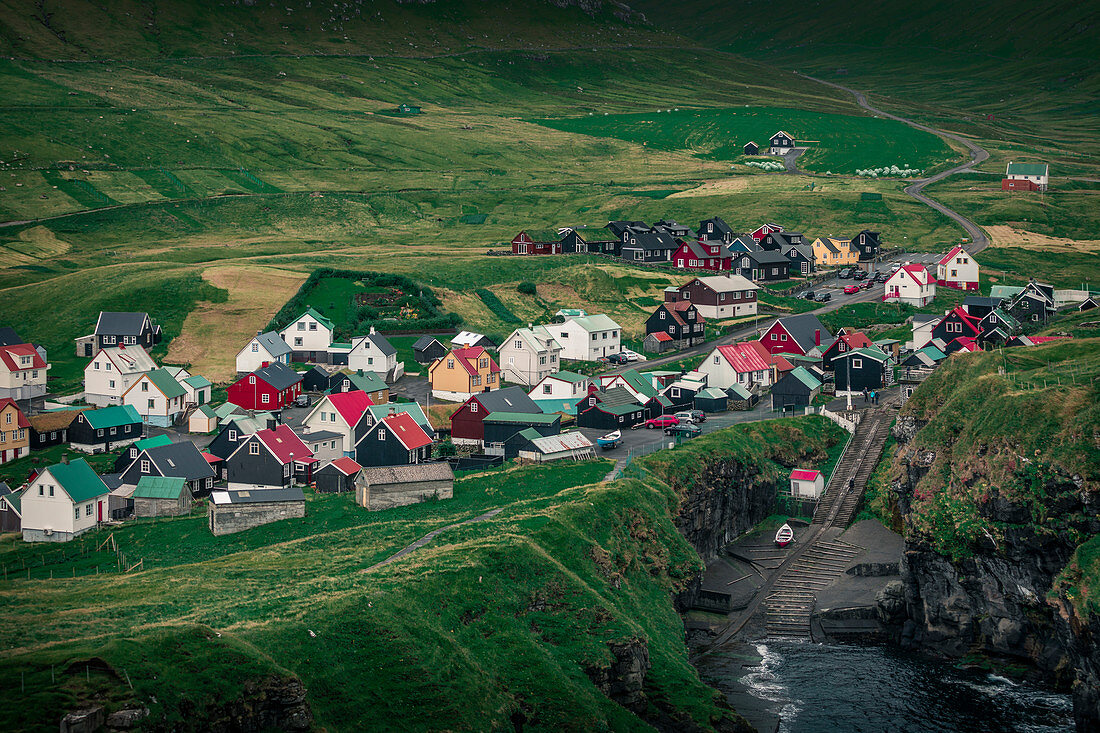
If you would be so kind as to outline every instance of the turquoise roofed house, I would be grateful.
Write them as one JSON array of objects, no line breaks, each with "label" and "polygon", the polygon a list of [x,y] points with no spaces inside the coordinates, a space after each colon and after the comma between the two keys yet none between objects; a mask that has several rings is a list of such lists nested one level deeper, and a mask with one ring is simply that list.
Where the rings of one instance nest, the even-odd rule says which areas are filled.
[{"label": "turquoise roofed house", "polygon": [[125,405],[133,406],[146,424],[162,427],[169,427],[184,410],[187,402],[187,391],[168,369],[163,368],[147,372],[126,390],[122,398]]},{"label": "turquoise roofed house", "polygon": [[102,522],[110,519],[109,489],[83,458],[68,462],[64,462],[42,469],[22,494],[20,501],[22,535],[25,542],[50,542],[69,541],[96,527]]},{"label": "turquoise roofed house", "polygon": [[141,476],[132,495],[135,517],[179,516],[189,514],[192,506],[192,496],[185,477]]}]

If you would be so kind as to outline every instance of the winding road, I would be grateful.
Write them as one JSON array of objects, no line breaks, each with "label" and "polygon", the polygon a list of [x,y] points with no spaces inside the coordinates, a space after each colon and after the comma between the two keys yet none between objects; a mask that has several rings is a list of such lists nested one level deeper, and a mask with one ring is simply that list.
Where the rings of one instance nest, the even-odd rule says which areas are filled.
[{"label": "winding road", "polygon": [[966,249],[972,254],[978,253],[990,244],[988,236],[971,220],[924,194],[923,190],[927,185],[944,179],[956,173],[971,170],[973,166],[989,158],[989,153],[971,140],[959,135],[942,131],[884,111],[870,105],[862,92],[834,83],[803,74],[797,74],[806,79],[850,93],[861,107],[876,115],[898,121],[915,128],[941,137],[956,141],[966,147],[970,154],[970,161],[961,165],[917,181],[905,188],[904,192],[919,201],[954,220],[967,231],[973,244]]}]

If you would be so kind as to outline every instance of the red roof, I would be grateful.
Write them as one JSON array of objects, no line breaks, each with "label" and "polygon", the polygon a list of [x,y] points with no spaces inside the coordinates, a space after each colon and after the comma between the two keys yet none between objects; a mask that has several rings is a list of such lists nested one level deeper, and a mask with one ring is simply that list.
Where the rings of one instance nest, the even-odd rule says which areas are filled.
[{"label": "red roof", "polygon": [[1065,339],[1070,337],[1064,336],[1030,336],[1026,338],[1028,338],[1033,344],[1037,345],[1051,341]]},{"label": "red roof", "polygon": [[332,461],[330,465],[334,467],[339,471],[346,476],[353,475],[363,467],[351,458],[345,456]]},{"label": "red roof", "polygon": [[[15,345],[0,346],[0,359],[10,371],[17,371],[31,369],[45,369],[46,363],[34,347],[30,344],[13,344]],[[31,356],[31,363],[24,365],[20,365],[19,357]]]},{"label": "red roof", "polygon": [[770,370],[771,366],[770,360],[765,358],[752,346],[752,342],[742,342],[734,344],[718,346],[717,349],[736,372],[741,373]]},{"label": "red roof", "polygon": [[219,457],[210,453],[204,451],[200,453],[208,463],[213,464],[220,462],[224,460]]},{"label": "red roof", "polygon": [[[469,374],[474,375],[478,374],[477,362],[481,356],[487,353],[483,347],[476,346],[457,349],[452,350],[451,354],[466,370]],[[490,356],[489,358],[489,367],[492,374],[501,370]]]},{"label": "red roof", "polygon": [[397,437],[407,450],[414,450],[430,444],[432,440],[416,422],[410,414],[406,412],[387,416],[382,421]]},{"label": "red roof", "polygon": [[840,337],[851,349],[870,347],[873,343],[864,333],[857,331],[841,333]]},{"label": "red roof", "polygon": [[953,340],[952,343],[958,343],[959,347],[958,351],[976,352],[981,350],[972,337],[963,336],[965,337],[959,337]]},{"label": "red roof", "polygon": [[816,480],[822,474],[816,470],[795,469],[791,475],[792,480],[810,481]]},{"label": "red roof", "polygon": [[908,264],[901,267],[890,279],[891,280],[902,273],[906,273],[922,287],[927,285],[935,280],[931,274],[923,265],[917,264]]},{"label": "red roof", "polygon": [[283,464],[293,462],[304,462],[308,463],[314,461],[313,454],[288,425],[282,424],[273,429],[266,429],[257,431],[256,436],[276,457]]},{"label": "red roof", "polygon": [[972,329],[975,336],[982,330],[979,327],[981,319],[971,315],[964,310],[961,306],[957,306],[946,315],[955,314]]},{"label": "red roof", "polygon": [[671,336],[667,333],[662,331],[660,332],[656,332],[652,334],[656,340],[660,342],[671,341],[673,340]]},{"label": "red roof", "polygon": [[951,259],[961,252],[964,252],[963,248],[959,246],[956,246],[948,252],[945,256],[938,261],[938,264],[945,265],[949,264]]},{"label": "red roof", "polygon": [[374,404],[370,397],[361,390],[353,390],[353,391],[337,393],[328,395],[328,400],[349,426],[355,426],[368,407]]},{"label": "red roof", "polygon": [[0,410],[5,409],[9,404],[15,406],[17,414],[17,426],[20,428],[30,428],[30,422],[13,399],[9,398],[0,399]]}]

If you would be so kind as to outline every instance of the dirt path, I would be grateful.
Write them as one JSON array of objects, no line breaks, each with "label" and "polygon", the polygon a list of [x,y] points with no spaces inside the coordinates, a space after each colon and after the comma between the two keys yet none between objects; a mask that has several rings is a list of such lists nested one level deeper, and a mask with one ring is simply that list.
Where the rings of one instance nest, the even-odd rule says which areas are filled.
[{"label": "dirt path", "polygon": [[434,530],[430,532],[386,559],[359,572],[368,572],[391,563],[419,549],[427,544],[438,535],[449,530],[468,524],[485,521],[499,514],[504,509],[501,507],[472,518]]}]

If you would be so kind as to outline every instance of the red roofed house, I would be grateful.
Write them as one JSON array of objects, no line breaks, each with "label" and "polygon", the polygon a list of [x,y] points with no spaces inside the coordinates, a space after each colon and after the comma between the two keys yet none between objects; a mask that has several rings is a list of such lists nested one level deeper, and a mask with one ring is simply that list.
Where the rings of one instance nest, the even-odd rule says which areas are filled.
[{"label": "red roofed house", "polygon": [[281,409],[291,404],[301,394],[302,376],[286,365],[280,362],[275,362],[243,376],[228,388],[227,401],[247,410],[271,411]]},{"label": "red roofed house", "polygon": [[447,400],[462,401],[477,393],[498,389],[500,385],[500,368],[486,350],[480,346],[454,349],[442,358],[436,360],[428,369],[428,376],[433,396]]},{"label": "red roofed house", "polygon": [[417,464],[430,460],[433,440],[409,413],[392,411],[388,416],[376,421],[359,436],[356,443],[356,462],[365,467],[407,465]]},{"label": "red roofed house", "polygon": [[30,451],[30,422],[12,398],[0,398],[0,464],[26,456]]},{"label": "red roofed house", "polygon": [[824,477],[820,471],[809,469],[794,469],[791,475],[791,493],[793,497],[804,499],[818,499],[824,491]]},{"label": "red roofed house", "polygon": [[842,328],[838,333],[837,338],[827,345],[822,352],[822,367],[827,370],[832,370],[832,360],[842,354],[852,350],[872,346],[873,342],[863,333],[852,329]]},{"label": "red roofed house", "polygon": [[769,387],[779,378],[779,374],[792,370],[793,366],[783,356],[771,354],[759,341],[747,341],[728,345],[717,346],[696,370],[707,375],[707,386],[725,390],[736,384],[748,389],[754,386]]},{"label": "red roofed house", "polygon": [[334,432],[341,435],[342,449],[345,456],[351,456],[355,450],[355,440],[354,429],[368,407],[374,404],[370,397],[360,389],[347,392],[340,392],[326,395],[321,398],[302,422],[308,434],[315,432]]},{"label": "red roofed house", "polygon": [[46,375],[50,367],[33,345],[25,343],[0,346],[0,398],[10,398],[16,400],[26,400],[42,397],[46,392]]},{"label": "red roofed house", "polygon": [[948,354],[955,353],[969,353],[983,351],[973,337],[960,337],[948,344],[946,350]]},{"label": "red roofed house", "polygon": [[273,429],[264,429],[244,438],[225,461],[229,490],[291,488],[295,482],[307,484],[312,483],[312,466],[316,461],[313,454],[288,425],[282,424]]},{"label": "red roofed house", "polygon": [[762,335],[759,340],[767,351],[772,354],[787,353],[798,355],[806,355],[812,350],[831,340],[833,336],[814,314],[808,313],[778,318]]},{"label": "red roofed house", "polygon": [[937,262],[937,274],[936,279],[937,285],[968,291],[979,291],[979,268],[976,262],[962,247],[956,246]]},{"label": "red roofed house", "polygon": [[752,232],[750,235],[755,241],[760,242],[767,234],[779,232],[783,232],[785,230],[782,226],[772,223],[769,223],[762,225]]},{"label": "red roofed house", "polygon": [[917,264],[908,264],[903,266],[888,279],[884,285],[883,301],[896,300],[903,303],[920,307],[927,305],[935,296],[936,282],[932,275],[924,266]]},{"label": "red roofed house", "polygon": [[949,354],[959,349],[959,344],[953,343],[961,338],[975,339],[981,332],[980,319],[967,313],[961,306],[957,306],[946,314],[932,330],[931,335],[932,340],[938,339],[947,346],[943,349],[944,353]]},{"label": "red roofed house", "polygon": [[727,246],[720,240],[681,241],[680,246],[672,253],[672,261],[675,267],[684,268],[701,269],[715,271],[727,271],[731,269],[732,254]]},{"label": "red roofed house", "polygon": [[354,491],[356,478],[362,467],[350,457],[341,457],[331,462],[314,472],[315,487],[318,492],[347,492]]}]

